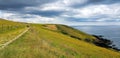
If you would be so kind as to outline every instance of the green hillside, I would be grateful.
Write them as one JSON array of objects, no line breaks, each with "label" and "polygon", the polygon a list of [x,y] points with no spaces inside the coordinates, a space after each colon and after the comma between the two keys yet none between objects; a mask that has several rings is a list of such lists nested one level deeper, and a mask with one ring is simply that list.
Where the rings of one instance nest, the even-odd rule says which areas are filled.
[{"label": "green hillside", "polygon": [[[28,26],[28,24],[8,21],[4,20],[0,20],[0,26],[3,26],[1,27],[0,28],[1,32],[0,33],[0,44],[3,44],[9,41],[15,37],[28,28],[29,28],[31,28],[28,31],[16,40],[14,41],[10,44],[5,47],[6,48],[0,49],[0,58],[120,58],[120,53],[116,51],[109,49],[97,46],[92,43],[96,40],[96,38],[92,36],[81,31],[79,31],[75,29],[64,25],[52,24],[44,24],[46,25],[40,24],[29,24],[29,27]],[[5,26],[10,26],[9,28]],[[6,29],[1,29],[4,28]]]},{"label": "green hillside", "polygon": [[26,29],[26,27],[25,23],[14,22],[5,20],[4,19],[0,19],[0,46],[2,46],[2,45],[10,40],[11,40],[22,32]]}]

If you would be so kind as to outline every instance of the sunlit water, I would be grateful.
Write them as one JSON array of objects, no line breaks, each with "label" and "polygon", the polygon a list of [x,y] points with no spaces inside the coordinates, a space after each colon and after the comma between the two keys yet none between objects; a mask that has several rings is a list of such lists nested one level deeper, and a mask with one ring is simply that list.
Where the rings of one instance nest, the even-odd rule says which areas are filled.
[{"label": "sunlit water", "polygon": [[80,30],[90,34],[101,35],[102,35],[106,38],[112,40],[117,47],[120,48],[120,26],[71,26],[73,27]]}]

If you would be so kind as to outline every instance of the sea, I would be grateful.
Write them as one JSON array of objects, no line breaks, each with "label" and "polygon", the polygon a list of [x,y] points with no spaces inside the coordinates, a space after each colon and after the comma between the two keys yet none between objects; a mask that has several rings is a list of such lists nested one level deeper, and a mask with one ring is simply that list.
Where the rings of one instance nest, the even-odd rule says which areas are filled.
[{"label": "sea", "polygon": [[103,35],[105,38],[110,40],[114,42],[112,43],[115,44],[117,48],[119,48],[120,50],[120,25],[113,25],[103,26],[89,25],[91,26],[87,25],[81,25],[83,26],[79,25],[81,26],[71,26],[79,30],[89,34],[96,35]]}]

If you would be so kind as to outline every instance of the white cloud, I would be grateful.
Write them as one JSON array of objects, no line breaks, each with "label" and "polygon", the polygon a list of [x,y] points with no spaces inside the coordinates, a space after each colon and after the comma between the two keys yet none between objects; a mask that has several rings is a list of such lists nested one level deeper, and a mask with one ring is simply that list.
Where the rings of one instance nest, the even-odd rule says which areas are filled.
[{"label": "white cloud", "polygon": [[87,2],[89,0],[62,0],[64,1],[60,0],[61,3],[65,5],[63,6],[69,6],[79,4],[83,4]]},{"label": "white cloud", "polygon": [[[75,26],[75,25],[120,25],[120,22],[102,22],[102,21],[99,21],[99,22],[69,22],[69,21],[66,21],[66,19],[63,18],[60,18],[60,17],[49,18],[49,17],[42,17],[42,16],[38,16],[38,15],[24,14],[24,15],[21,15],[21,14],[5,13],[6,12],[2,13],[3,15],[6,15],[5,17],[4,16],[2,18],[5,18],[13,21],[29,22],[29,23],[43,23],[44,24],[44,23],[53,23],[53,24],[66,24],[66,25],[74,25]],[[100,20],[103,20],[103,21],[107,19],[100,19]],[[22,18],[22,17],[28,17],[28,18]],[[120,21],[120,19],[118,19]],[[30,18],[29,18],[30,17]]]},{"label": "white cloud", "polygon": [[54,18],[44,17],[38,15],[24,14],[24,15],[16,13],[4,12],[3,11],[1,18],[7,19],[15,21],[27,22],[36,23],[46,23],[51,22],[56,20]]},{"label": "white cloud", "polygon": [[[99,18],[94,20],[97,21],[101,21],[114,20],[119,20],[120,18],[120,7],[119,6],[120,4],[113,4],[111,5],[95,5],[87,6],[82,8],[72,9],[70,11],[63,14],[61,16],[65,17],[69,17],[80,18],[90,18],[88,19],[95,18]],[[108,19],[105,19],[106,18]]]},{"label": "white cloud", "polygon": [[69,6],[77,4],[82,4],[87,2],[89,0],[57,0],[59,1],[47,4],[42,5],[41,11],[42,10],[56,10],[59,11],[57,10],[64,11],[68,11],[70,7]]},{"label": "white cloud", "polygon": [[4,18],[7,19],[12,18],[10,17],[16,14],[11,13],[7,12],[9,13],[1,12],[0,18]]},{"label": "white cloud", "polygon": [[[96,6],[91,6],[80,9],[77,9],[77,12],[79,15],[80,13],[82,17],[88,17],[100,15],[105,15],[109,16],[113,15],[117,15],[120,10],[120,8],[118,6],[114,6],[104,5],[94,5]],[[117,7],[117,8],[116,9],[116,7]]]},{"label": "white cloud", "polygon": [[41,10],[45,11],[48,10],[53,10],[62,11],[67,9],[66,5],[60,1],[57,1],[57,2],[46,4],[45,4],[41,6]]},{"label": "white cloud", "polygon": [[2,16],[2,11],[0,9],[0,19]]}]

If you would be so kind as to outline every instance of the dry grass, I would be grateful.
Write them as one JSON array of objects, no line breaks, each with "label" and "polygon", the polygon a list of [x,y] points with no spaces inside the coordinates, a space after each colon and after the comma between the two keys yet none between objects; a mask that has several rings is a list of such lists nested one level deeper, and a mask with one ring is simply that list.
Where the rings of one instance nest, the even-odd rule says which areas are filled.
[{"label": "dry grass", "polygon": [[[14,42],[9,45],[5,48],[1,50],[0,51],[0,58],[120,58],[120,53],[118,52],[113,51],[111,50],[96,46],[90,43],[88,43],[84,41],[73,38],[67,35],[65,35],[60,32],[55,32],[48,29],[43,28],[43,26],[41,25],[31,25],[30,30],[25,34]],[[87,37],[86,38],[90,36],[88,35],[84,35],[81,33],[82,34],[81,38]],[[74,35],[78,36],[77,34],[79,33],[75,33]],[[70,31],[71,29],[68,31],[72,32],[74,31]],[[65,28],[66,30],[68,29],[66,28]],[[80,36],[80,33],[79,34]]]},{"label": "dry grass", "polygon": [[48,25],[44,25],[45,27],[46,28],[52,30],[57,30],[59,29],[55,26],[57,25],[49,24]]}]

